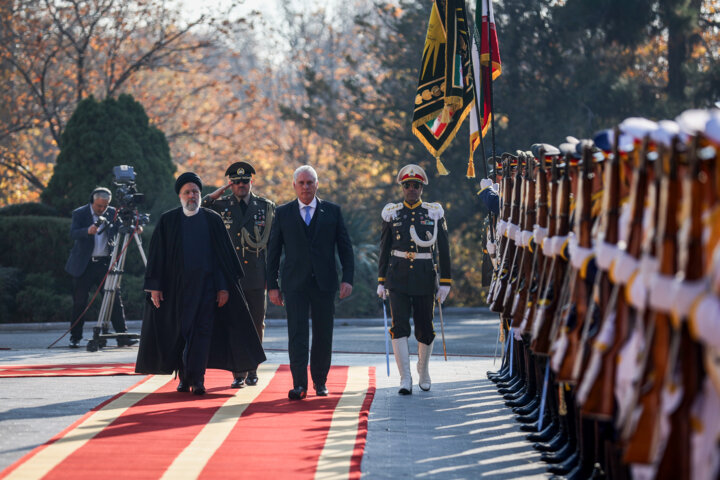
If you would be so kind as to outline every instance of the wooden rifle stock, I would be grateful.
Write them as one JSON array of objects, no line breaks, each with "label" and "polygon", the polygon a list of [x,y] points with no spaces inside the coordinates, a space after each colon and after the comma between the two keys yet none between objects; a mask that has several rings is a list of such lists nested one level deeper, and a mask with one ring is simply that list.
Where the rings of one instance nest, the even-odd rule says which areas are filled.
[{"label": "wooden rifle stock", "polygon": [[[558,373],[558,381],[572,383],[576,381],[572,374],[573,368],[578,351],[583,324],[587,311],[589,294],[586,282],[580,271],[576,270],[571,276],[575,279],[570,287],[573,295],[568,299],[575,308],[575,320],[574,324],[565,323],[562,328],[566,329],[568,340],[567,349]],[[588,249],[592,247],[592,206],[591,202],[592,190],[592,181],[590,174],[593,167],[592,151],[589,145],[583,148],[583,162],[577,194],[575,232],[579,247]],[[564,320],[567,322],[570,311]]]},{"label": "wooden rifle stock", "polygon": [[[702,370],[703,354],[701,345],[693,340],[690,334],[687,320],[673,325],[673,344],[678,346],[671,353],[666,381],[674,382],[678,375],[682,380],[683,396],[679,406],[672,414],[670,419],[671,429],[670,436],[658,472],[658,480],[691,479],[691,410],[697,394],[700,390],[704,374]],[[702,242],[703,226],[702,221],[703,205],[703,192],[699,177],[698,138],[696,137],[683,190],[685,207],[689,214],[690,227],[686,232],[681,258],[682,266],[680,276],[684,282],[696,282],[704,277],[704,251]]]},{"label": "wooden rifle stock", "polygon": [[[600,420],[608,421],[612,419],[615,399],[614,394],[615,358],[620,347],[615,314],[608,315],[607,307],[610,303],[613,286],[610,282],[609,269],[599,271],[599,302],[596,306],[599,311],[602,322],[598,331],[602,332],[605,327],[612,333],[606,345],[595,344],[593,354],[601,354],[601,366],[596,378],[589,380],[593,382],[586,401],[582,406],[581,411],[583,415]],[[606,171],[603,212],[602,236],[601,241],[611,245],[617,245],[619,232],[618,223],[620,215],[620,153],[618,147],[620,134],[617,129],[615,133],[616,143],[613,156]],[[605,322],[615,322],[615,325],[607,324]],[[618,296],[616,291],[614,298]]]},{"label": "wooden rifle stock", "polygon": [[[649,313],[649,333],[646,337],[646,349],[650,350],[642,382],[641,393],[638,403],[641,410],[640,417],[637,422],[628,442],[623,459],[625,463],[652,463],[658,447],[659,425],[659,418],[661,414],[661,395],[667,374],[672,328],[669,312],[659,311],[653,308]],[[676,248],[678,227],[676,206],[680,191],[680,186],[677,178],[678,140],[674,138],[671,155],[664,151],[656,166],[658,175],[661,179],[660,194],[660,201],[658,205],[658,223],[656,233],[656,251],[659,257],[659,275],[674,276],[677,270]]]},{"label": "wooden rifle stock", "polygon": [[[509,270],[510,275],[507,282],[505,294],[502,302],[503,316],[507,318],[511,316],[514,294],[519,283],[519,266],[522,259],[524,249],[518,241],[516,236],[515,244],[516,242],[515,254]],[[527,174],[528,162],[525,153],[521,152],[518,156],[518,181],[521,185],[518,212],[518,220],[516,224],[520,233],[524,229],[527,206]]]},{"label": "wooden rifle stock", "polygon": [[510,208],[509,223],[508,231],[506,231],[505,247],[499,277],[498,275],[496,290],[490,310],[496,313],[503,313],[505,293],[511,274],[512,263],[514,262],[516,248],[516,244],[512,234],[509,233],[510,225],[517,225],[519,220],[519,211],[522,188],[520,170],[518,167],[512,186],[512,203]]},{"label": "wooden rifle stock", "polygon": [[[531,244],[522,246],[522,252],[518,272],[514,298],[511,307],[510,315],[513,317],[513,327],[519,327],[522,321],[526,301],[532,278],[532,259],[534,254],[531,250]],[[534,157],[530,156],[527,159],[525,178],[525,213],[523,225],[523,231],[527,232],[532,230],[536,221],[535,188],[535,181],[533,177],[535,165]]]},{"label": "wooden rifle stock", "polygon": [[[541,285],[545,273],[547,257],[544,255],[542,243],[539,238],[535,238],[536,246],[533,256],[532,280],[528,292],[526,303],[523,307],[523,320],[526,321],[526,331],[532,333],[534,314],[538,299],[541,293]],[[536,199],[535,197],[537,224],[540,229],[548,229],[549,221],[548,180],[545,165],[546,159],[544,149],[540,148],[539,163],[536,175]]]},{"label": "wooden rifle stock", "polygon": [[[503,208],[501,214],[501,221],[506,223],[510,217],[512,197],[513,180],[510,174],[510,169],[509,162],[506,157],[504,162],[503,171],[502,188],[501,190],[503,202]],[[496,248],[497,266],[488,296],[488,303],[492,304],[495,298],[498,285],[499,285],[499,279],[502,275],[503,261],[503,257],[507,243],[507,236],[501,232],[496,241],[497,243]]]},{"label": "wooden rifle stock", "polygon": [[[537,355],[548,355],[551,343],[550,333],[552,328],[552,320],[559,301],[560,290],[567,270],[567,261],[558,253],[553,259],[542,300],[542,315],[534,320],[540,323],[532,327],[537,333],[531,343],[531,348]],[[569,226],[570,188],[569,164],[566,164],[564,173],[557,190],[557,196],[553,201],[557,206],[557,221],[556,232],[558,237],[568,236]]]}]

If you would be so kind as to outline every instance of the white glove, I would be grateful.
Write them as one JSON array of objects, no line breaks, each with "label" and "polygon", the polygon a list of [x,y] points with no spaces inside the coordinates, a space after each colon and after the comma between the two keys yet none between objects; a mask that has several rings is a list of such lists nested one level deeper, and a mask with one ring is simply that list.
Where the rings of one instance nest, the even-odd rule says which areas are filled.
[{"label": "white glove", "polygon": [[488,178],[483,178],[480,183],[480,189],[482,190],[484,189],[492,186],[492,180]]},{"label": "white glove", "polygon": [[497,193],[499,192],[499,183],[495,183],[492,185],[492,189]]},{"label": "white glove", "polygon": [[377,295],[382,299],[388,298],[387,297],[387,292],[383,284],[379,284],[377,288]]},{"label": "white glove", "polygon": [[440,304],[445,303],[444,302],[450,291],[450,286],[446,285],[440,285],[438,289],[436,296],[436,297]]}]

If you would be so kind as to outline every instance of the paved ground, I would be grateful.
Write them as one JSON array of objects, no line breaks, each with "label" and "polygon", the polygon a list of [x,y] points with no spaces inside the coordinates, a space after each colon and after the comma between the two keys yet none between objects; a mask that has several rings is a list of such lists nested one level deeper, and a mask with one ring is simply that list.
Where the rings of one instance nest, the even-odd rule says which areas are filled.
[{"label": "paved ground", "polygon": [[[362,465],[363,476],[369,479],[382,478],[491,479],[546,478],[545,469],[491,383],[485,377],[485,371],[495,369],[493,362],[497,331],[495,316],[483,309],[449,309],[444,313],[448,361],[443,360],[441,342],[437,341],[430,367],[433,384],[431,392],[421,392],[416,386],[412,396],[397,396],[398,376],[392,355],[389,378],[386,373],[383,319],[336,320],[333,365],[373,365],[377,372],[377,392],[370,411],[368,438]],[[138,381],[138,376],[104,377],[0,378],[0,471],[32,449],[46,441],[96,405]],[[95,353],[67,349],[67,337],[51,349],[45,348],[64,332],[55,325],[0,325],[0,364],[134,362],[137,349],[111,347]],[[287,363],[285,323],[281,320],[268,320],[265,345],[270,363]],[[139,330],[139,322],[130,322],[130,331]],[[440,341],[439,322],[435,323]]]}]

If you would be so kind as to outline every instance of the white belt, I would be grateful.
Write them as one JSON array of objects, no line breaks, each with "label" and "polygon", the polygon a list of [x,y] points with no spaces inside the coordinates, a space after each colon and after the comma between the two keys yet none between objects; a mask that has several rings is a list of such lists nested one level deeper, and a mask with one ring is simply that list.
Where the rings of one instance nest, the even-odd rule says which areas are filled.
[{"label": "white belt", "polygon": [[397,257],[409,259],[411,260],[416,259],[432,259],[432,254],[429,252],[422,253],[414,252],[407,252],[395,250],[392,250],[391,254]]}]

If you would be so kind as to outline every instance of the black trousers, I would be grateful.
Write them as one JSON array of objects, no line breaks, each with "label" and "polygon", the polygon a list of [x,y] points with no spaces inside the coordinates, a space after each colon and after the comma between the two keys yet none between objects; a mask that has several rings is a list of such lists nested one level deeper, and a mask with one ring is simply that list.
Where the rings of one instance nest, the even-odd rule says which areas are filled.
[{"label": "black trousers", "polygon": [[[262,343],[264,335],[266,309],[267,307],[267,296],[266,291],[263,287],[262,289],[253,289],[243,290],[249,309],[252,320],[259,337]],[[234,376],[237,378],[245,378],[248,372],[234,372]]]},{"label": "black trousers", "polygon": [[314,279],[303,290],[283,292],[287,315],[288,329],[288,346],[291,372],[293,377],[294,387],[302,386],[307,388],[308,384],[307,370],[308,362],[309,330],[309,318],[312,318],[312,344],[310,348],[310,368],[313,384],[325,384],[331,363],[332,343],[334,320],[334,299],[336,291],[321,291]]},{"label": "black trousers", "polygon": [[[86,308],[88,301],[89,293],[94,291],[103,279],[108,269],[110,257],[109,256],[97,261],[90,261],[82,275],[74,278],[73,301],[73,314],[70,322],[71,326],[75,321]],[[111,314],[111,321],[115,332],[119,333],[127,331],[125,319],[124,308],[119,290],[115,296],[115,300],[113,304],[113,310]],[[71,340],[75,340],[79,341],[83,335],[84,322],[87,317],[87,313],[71,328]],[[104,293],[101,288],[95,301],[102,303]]]},{"label": "black trousers", "polygon": [[182,310],[180,317],[182,335],[185,342],[182,361],[185,380],[192,385],[199,384],[203,382],[209,356],[215,313],[215,308],[217,297],[217,293],[214,286],[212,273],[207,273],[204,277],[200,275],[188,275],[189,280],[184,287]]},{"label": "black trousers", "polygon": [[411,332],[409,319],[412,314],[415,330],[415,337],[417,341],[429,345],[434,340],[435,336],[433,323],[435,298],[433,294],[421,295],[410,295],[394,290],[390,290],[389,295],[392,320],[392,327],[389,329],[393,339],[405,337],[409,337]]}]

